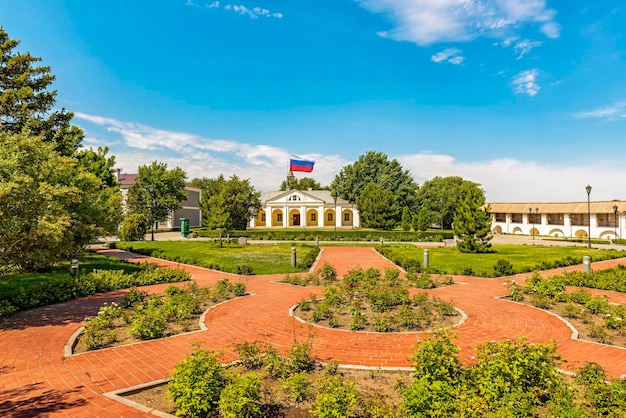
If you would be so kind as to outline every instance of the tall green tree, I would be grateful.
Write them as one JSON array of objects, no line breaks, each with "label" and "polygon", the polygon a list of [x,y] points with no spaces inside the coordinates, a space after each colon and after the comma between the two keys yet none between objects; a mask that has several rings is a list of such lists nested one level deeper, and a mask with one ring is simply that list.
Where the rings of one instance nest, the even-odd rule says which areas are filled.
[{"label": "tall green tree", "polygon": [[408,207],[405,206],[402,211],[401,226],[403,231],[410,231],[411,227],[411,215]]},{"label": "tall green tree", "polygon": [[83,133],[81,129],[70,124],[74,114],[63,109],[52,111],[56,101],[56,90],[48,90],[55,78],[51,73],[50,67],[37,64],[43,60],[28,53],[21,53],[16,50],[20,42],[10,38],[4,28],[0,26],[0,132],[17,134],[25,130],[36,136],[41,136],[45,142],[54,143],[54,150],[66,156],[72,156],[79,147],[83,138]]},{"label": "tall green tree", "polygon": [[468,187],[475,186],[479,187],[478,184],[464,179],[458,176],[440,177],[438,176],[423,183],[418,192],[417,197],[419,201],[420,208],[426,207],[429,211],[430,215],[430,222],[441,225],[443,229],[451,229],[453,220],[458,206],[465,196],[465,191]]},{"label": "tall green tree", "polygon": [[185,190],[185,183],[186,175],[185,171],[178,167],[168,170],[167,163],[162,163],[155,161],[148,165],[143,165],[138,168],[138,175],[135,184],[130,187],[127,198],[127,207],[131,213],[143,213],[150,222],[153,227],[158,222],[163,222],[169,219],[173,211],[182,208],[182,203],[187,197],[187,193]]},{"label": "tall green tree", "polygon": [[[418,186],[409,171],[403,168],[397,160],[389,160],[387,155],[381,152],[369,151],[359,157],[355,163],[344,167],[334,178],[329,188],[339,196],[349,201],[356,202],[369,183],[376,183],[381,189],[391,191],[396,197],[398,207],[408,207],[411,212],[417,212],[417,196]],[[400,223],[401,212],[397,211],[394,217],[396,224]]]},{"label": "tall green tree", "polygon": [[485,199],[483,191],[477,186],[473,185],[466,188],[464,197],[457,209],[454,219],[454,232],[458,239],[457,246],[460,251],[466,253],[479,253],[488,252],[491,246],[490,240],[494,237],[491,234],[492,218],[490,214],[490,208],[485,206]]},{"label": "tall green tree", "polygon": [[[0,222],[0,239],[16,238],[0,251],[16,266],[23,269],[42,269],[63,258],[77,256],[89,242],[98,236],[110,233],[116,229],[122,209],[117,182],[111,180],[111,173],[106,176],[96,162],[106,165],[115,162],[111,157],[106,157],[106,149],[99,150],[89,157],[90,150],[78,151],[83,137],[82,129],[71,125],[72,113],[64,110],[54,111],[56,91],[48,89],[54,80],[49,67],[37,65],[42,60],[29,54],[15,51],[20,42],[12,39],[0,26],[0,134],[2,138],[3,167],[0,180],[5,205],[1,209],[4,222]],[[9,254],[19,254],[19,260],[11,259]],[[42,162],[42,158],[47,158],[48,162]],[[19,195],[10,196],[13,191]],[[32,171],[41,169],[39,173]]]},{"label": "tall green tree", "polygon": [[425,231],[427,230],[431,223],[430,216],[430,212],[427,206],[422,206],[418,215],[417,214],[416,230]]},{"label": "tall green tree", "polygon": [[[289,190],[298,190],[305,191],[309,189],[314,190],[329,190],[329,187],[327,186],[322,187],[320,183],[311,177],[303,177],[299,179],[293,176],[289,178]],[[283,180],[280,186],[280,191],[286,191],[287,180]]]},{"label": "tall green tree", "polygon": [[260,195],[250,183],[249,179],[240,179],[236,174],[227,179],[221,175],[214,179],[204,179],[195,183],[204,185],[200,205],[204,214],[206,214],[203,224],[208,227],[213,229],[228,230],[245,230],[250,219],[257,213],[261,206],[260,199]]},{"label": "tall green tree", "polygon": [[367,185],[361,194],[357,199],[356,203],[360,216],[360,222],[363,227],[382,229],[388,230],[393,229],[396,224],[400,212],[396,197],[391,190],[384,189],[376,183],[372,182]]}]

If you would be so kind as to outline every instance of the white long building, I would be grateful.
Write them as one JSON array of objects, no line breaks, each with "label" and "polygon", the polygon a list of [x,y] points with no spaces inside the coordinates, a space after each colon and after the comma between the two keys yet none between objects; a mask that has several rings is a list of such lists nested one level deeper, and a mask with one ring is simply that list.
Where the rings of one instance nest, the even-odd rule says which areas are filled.
[{"label": "white long building", "polygon": [[626,201],[613,200],[607,201],[580,202],[558,203],[533,202],[527,203],[490,203],[490,211],[493,217],[492,232],[499,234],[518,234],[544,236],[573,237],[586,237],[590,234],[591,238],[613,239],[622,237],[626,232]]}]

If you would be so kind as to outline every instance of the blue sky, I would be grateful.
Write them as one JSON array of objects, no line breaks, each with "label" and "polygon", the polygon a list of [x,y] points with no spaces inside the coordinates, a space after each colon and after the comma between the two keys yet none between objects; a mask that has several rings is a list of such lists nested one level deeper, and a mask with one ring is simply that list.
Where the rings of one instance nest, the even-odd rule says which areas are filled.
[{"label": "blue sky", "polygon": [[593,185],[592,199],[626,199],[626,6],[621,1],[535,0],[119,0],[0,0],[0,23],[11,36],[22,41],[19,49],[43,58],[56,76],[57,104],[76,113],[75,123],[86,131],[85,146],[108,146],[124,172],[136,172],[137,166],[156,160],[185,169],[189,178],[236,174],[249,179],[260,191],[276,190],[286,173],[289,152],[313,157],[317,161],[312,176],[327,185],[341,168],[369,150],[381,151],[401,162],[420,184],[435,176],[459,175],[482,185],[489,201],[586,201],[585,185]]}]

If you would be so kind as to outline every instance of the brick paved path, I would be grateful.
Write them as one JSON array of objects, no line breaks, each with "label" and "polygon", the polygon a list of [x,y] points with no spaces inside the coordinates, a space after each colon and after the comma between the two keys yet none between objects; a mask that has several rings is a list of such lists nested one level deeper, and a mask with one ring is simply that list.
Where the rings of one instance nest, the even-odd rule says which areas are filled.
[{"label": "brick paved path", "polygon": [[[146,414],[104,397],[103,393],[166,377],[176,363],[187,354],[192,344],[198,343],[210,350],[224,350],[224,362],[236,359],[232,349],[233,344],[248,341],[266,340],[285,354],[295,342],[312,338],[314,353],[321,361],[336,360],[342,363],[382,367],[408,367],[411,347],[425,336],[419,333],[391,334],[356,333],[308,326],[292,319],[287,312],[289,308],[312,293],[321,294],[322,288],[303,288],[277,283],[284,275],[244,277],[248,291],[255,294],[228,302],[210,311],[206,318],[207,331],[198,332],[63,358],[63,347],[85,317],[95,315],[103,303],[121,299],[123,292],[113,292],[20,313],[0,323],[0,416],[19,417],[42,416],[61,416],[134,417]],[[469,277],[455,277],[455,281],[461,284],[429,291],[445,300],[451,301],[468,315],[466,322],[457,329],[462,358],[469,364],[475,347],[487,341],[527,336],[532,342],[548,342],[554,338],[558,343],[559,351],[567,362],[563,367],[574,368],[586,360],[598,361],[612,377],[626,373],[626,350],[608,346],[570,339],[571,331],[560,319],[539,310],[494,298],[506,294],[502,279],[484,279]],[[358,265],[364,268],[375,267],[381,269],[394,266],[369,247],[333,247],[324,249],[318,267],[328,260],[341,275]],[[200,286],[209,286],[221,279],[232,275],[184,265]],[[171,266],[177,264],[113,250],[103,250],[102,253],[136,261],[150,261]],[[607,268],[620,262],[615,260],[593,264],[594,269]],[[626,301],[626,295],[603,292],[621,303]],[[154,292],[162,291],[167,284],[145,288]],[[562,271],[581,269],[574,267],[541,273],[554,274]],[[522,283],[526,276],[520,275],[515,278]]]}]

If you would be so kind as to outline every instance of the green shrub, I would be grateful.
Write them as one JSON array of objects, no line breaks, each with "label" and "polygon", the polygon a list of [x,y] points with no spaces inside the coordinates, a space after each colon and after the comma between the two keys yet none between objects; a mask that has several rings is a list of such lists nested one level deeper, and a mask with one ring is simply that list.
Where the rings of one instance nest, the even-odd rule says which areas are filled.
[{"label": "green shrub", "polygon": [[351,313],[350,328],[353,331],[362,330],[367,324],[367,319],[360,308],[357,306],[352,306],[350,313]]},{"label": "green shrub", "polygon": [[245,295],[246,293],[246,287],[244,283],[240,281],[236,281],[238,282],[231,283],[229,287],[230,292],[234,294],[235,296],[240,297]]},{"label": "green shrub", "polygon": [[238,265],[236,270],[236,274],[243,275],[252,275],[254,274],[253,269],[252,267],[248,265],[242,264],[243,265]]},{"label": "green shrub", "polygon": [[95,317],[85,321],[81,339],[84,341],[88,350],[94,350],[107,347],[116,341],[117,335],[108,325],[108,324],[99,317]]},{"label": "green shrub", "polygon": [[218,403],[218,408],[221,414],[225,418],[243,418],[261,417],[261,387],[263,379],[261,375],[255,372],[250,372],[242,377],[238,374],[232,374],[230,381],[221,392],[221,396]]},{"label": "green shrub", "polygon": [[302,342],[294,344],[288,355],[290,362],[290,367],[293,372],[308,372],[312,370],[315,364],[315,360],[312,358],[311,353],[312,344],[309,342]]},{"label": "green shrub", "polygon": [[[167,323],[163,312],[155,306],[149,306],[146,308],[140,310],[137,314],[130,327],[131,334],[136,338],[144,340],[156,339],[163,337],[167,327]],[[154,297],[152,300],[156,300]]]},{"label": "green shrub", "polygon": [[283,381],[282,384],[283,391],[284,389],[296,403],[300,403],[308,399],[311,395],[311,383],[309,375],[307,372],[299,372],[288,375]]},{"label": "green shrub", "polygon": [[143,241],[150,225],[149,221],[144,214],[132,213],[125,218],[120,226],[118,233],[118,237],[123,241]]},{"label": "green shrub", "polygon": [[335,268],[327,262],[325,262],[323,266],[319,271],[319,274],[321,278],[327,281],[333,281],[337,279],[337,272]]},{"label": "green shrub", "polygon": [[496,277],[501,276],[508,276],[514,273],[513,266],[509,261],[504,259],[499,259],[494,266],[494,270]]},{"label": "green shrub", "polygon": [[594,314],[598,314],[605,313],[609,310],[608,298],[596,296],[591,299],[585,303],[585,308],[590,312]]},{"label": "green shrub", "polygon": [[131,308],[144,302],[148,295],[148,293],[144,291],[140,291],[133,287],[123,298],[121,304],[122,308]]},{"label": "green shrub", "polygon": [[318,394],[316,398],[314,407],[310,412],[315,418],[346,417],[353,417],[357,416],[356,409],[358,398],[358,393],[354,381],[350,380],[346,381],[342,380],[339,375],[322,376],[318,382]]},{"label": "green shrub", "polygon": [[170,377],[170,381],[168,385],[168,395],[174,403],[177,415],[181,415],[192,418],[205,417],[216,410],[222,390],[226,384],[225,373],[214,355],[201,348],[197,348],[192,351],[190,355],[177,363]]},{"label": "green shrub", "polygon": [[263,365],[263,354],[261,348],[260,342],[251,343],[245,342],[243,343],[235,344],[234,351],[239,357],[239,359],[244,367],[249,370],[253,370],[261,368]]},{"label": "green shrub", "polygon": [[378,332],[392,332],[394,329],[394,321],[392,315],[383,314],[381,315],[377,315],[374,319],[373,325],[374,329]]}]

